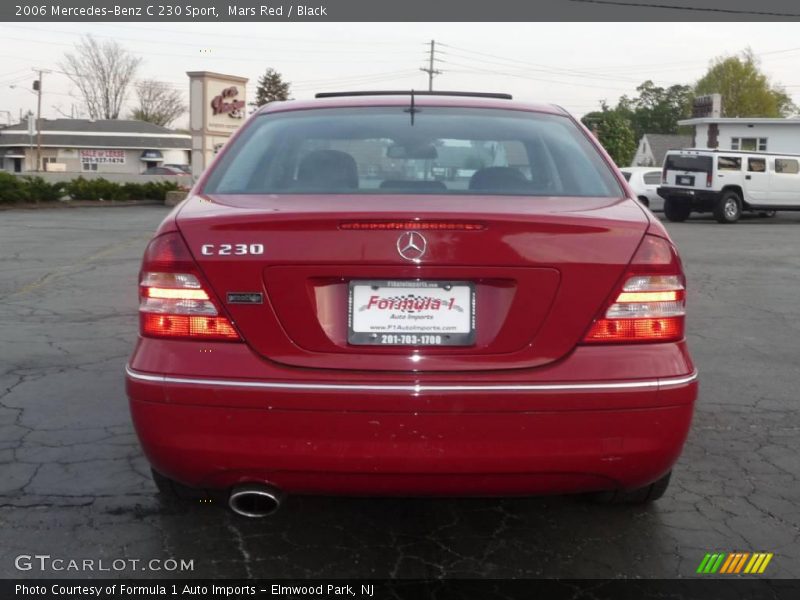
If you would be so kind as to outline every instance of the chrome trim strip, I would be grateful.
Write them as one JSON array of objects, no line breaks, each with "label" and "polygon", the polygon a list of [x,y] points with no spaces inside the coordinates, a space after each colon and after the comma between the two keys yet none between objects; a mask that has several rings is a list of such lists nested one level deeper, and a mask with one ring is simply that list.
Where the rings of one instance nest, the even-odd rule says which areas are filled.
[{"label": "chrome trim strip", "polygon": [[583,390],[654,389],[684,385],[696,380],[698,376],[697,371],[688,376],[629,382],[607,383],[545,384],[473,385],[424,384],[408,385],[330,384],[246,381],[150,375],[135,371],[126,365],[126,374],[133,379],[164,384],[179,384],[287,390],[357,391],[400,392],[449,392],[520,391],[560,391]]}]

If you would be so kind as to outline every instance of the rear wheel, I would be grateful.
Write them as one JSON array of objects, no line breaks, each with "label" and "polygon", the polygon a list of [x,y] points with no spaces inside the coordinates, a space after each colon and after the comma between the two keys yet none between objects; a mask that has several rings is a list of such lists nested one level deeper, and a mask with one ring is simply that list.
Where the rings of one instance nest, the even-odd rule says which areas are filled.
[{"label": "rear wheel", "polygon": [[742,201],[738,193],[734,191],[726,191],[722,196],[714,208],[714,217],[719,223],[726,224],[735,223],[741,217],[742,211]]},{"label": "rear wheel", "polygon": [[771,218],[776,216],[777,212],[774,210],[768,210],[766,211],[762,211],[758,213],[758,216],[762,218]]},{"label": "rear wheel", "polygon": [[662,497],[668,487],[671,475],[671,471],[658,480],[644,487],[632,490],[618,490],[606,492],[602,492],[591,495],[591,500],[597,503],[606,504],[644,504],[652,502]]},{"label": "rear wheel", "polygon": [[683,222],[688,218],[691,212],[690,206],[685,202],[678,201],[673,198],[667,198],[664,202],[664,211],[666,219],[672,222]]}]

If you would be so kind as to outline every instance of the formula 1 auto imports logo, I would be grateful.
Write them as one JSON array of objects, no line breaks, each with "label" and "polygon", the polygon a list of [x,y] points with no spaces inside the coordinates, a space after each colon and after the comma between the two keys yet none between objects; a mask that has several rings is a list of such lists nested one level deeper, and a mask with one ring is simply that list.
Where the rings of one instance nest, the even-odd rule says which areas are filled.
[{"label": "formula 1 auto imports logo", "polygon": [[706,553],[696,571],[699,574],[763,574],[774,555],[773,553],[759,553],[736,552],[732,553]]},{"label": "formula 1 auto imports logo", "polygon": [[358,308],[359,312],[372,309],[393,311],[411,313],[417,313],[426,311],[453,310],[457,312],[464,312],[464,308],[456,303],[454,296],[447,300],[414,294],[406,294],[404,295],[382,298],[376,295],[372,295],[367,304]]}]

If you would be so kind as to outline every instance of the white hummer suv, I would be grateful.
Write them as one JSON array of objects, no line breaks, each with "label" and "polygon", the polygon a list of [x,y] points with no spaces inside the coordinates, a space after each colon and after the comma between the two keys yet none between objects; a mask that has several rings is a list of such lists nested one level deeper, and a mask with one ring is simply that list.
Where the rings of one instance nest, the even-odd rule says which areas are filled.
[{"label": "white hummer suv", "polygon": [[692,212],[711,212],[719,223],[735,223],[745,211],[752,211],[764,216],[773,216],[777,210],[800,210],[800,155],[694,149],[667,151],[662,171],[662,184],[657,191],[664,200],[664,210],[666,218],[671,221],[685,221]]}]

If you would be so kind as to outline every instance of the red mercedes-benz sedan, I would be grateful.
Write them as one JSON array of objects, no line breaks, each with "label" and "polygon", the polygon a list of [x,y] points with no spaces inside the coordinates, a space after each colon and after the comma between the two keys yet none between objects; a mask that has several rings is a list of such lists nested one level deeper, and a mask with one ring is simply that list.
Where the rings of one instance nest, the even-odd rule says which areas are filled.
[{"label": "red mercedes-benz sedan", "polygon": [[522,495],[588,492],[612,501],[649,501],[663,494],[688,432],[697,391],[697,374],[684,341],[685,281],[680,259],[663,226],[638,202],[601,146],[582,125],[559,107],[523,104],[501,94],[364,92],[320,95],[313,101],[273,102],[256,113],[233,137],[183,202],[164,220],[145,252],[140,275],[140,335],[127,369],[127,387],[135,427],[161,490],[223,490],[238,513],[258,517],[276,509],[285,493],[389,495]]}]

